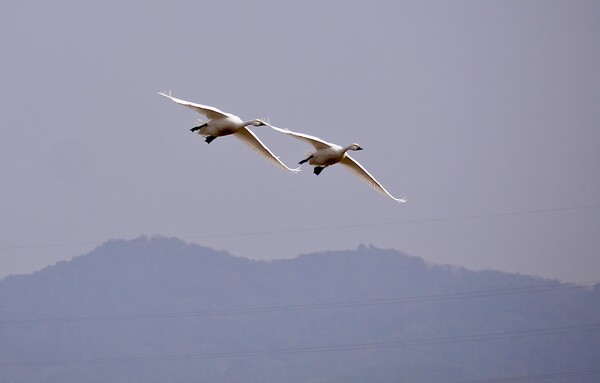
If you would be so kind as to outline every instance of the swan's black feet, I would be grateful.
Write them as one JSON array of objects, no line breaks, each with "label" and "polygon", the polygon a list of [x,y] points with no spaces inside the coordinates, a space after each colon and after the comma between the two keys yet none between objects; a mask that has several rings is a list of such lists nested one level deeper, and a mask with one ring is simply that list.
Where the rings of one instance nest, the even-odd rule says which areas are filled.
[{"label": "swan's black feet", "polygon": [[300,165],[305,163],[311,159],[312,158],[313,158],[312,154],[311,156],[299,162],[298,164],[300,164]]},{"label": "swan's black feet", "polygon": [[205,142],[208,144],[209,144],[218,137],[212,136],[208,136],[205,138]]},{"label": "swan's black feet", "polygon": [[206,126],[207,126],[206,122],[205,124],[191,128],[190,130],[191,132],[195,132]]},{"label": "swan's black feet", "polygon": [[316,167],[315,167],[313,171],[315,175],[317,175],[318,176],[322,171],[325,167],[322,167],[318,166]]}]

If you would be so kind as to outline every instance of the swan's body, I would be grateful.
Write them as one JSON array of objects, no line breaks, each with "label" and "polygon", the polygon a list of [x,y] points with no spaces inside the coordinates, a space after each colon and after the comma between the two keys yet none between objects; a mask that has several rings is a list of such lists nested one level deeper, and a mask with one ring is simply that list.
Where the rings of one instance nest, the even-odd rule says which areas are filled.
[{"label": "swan's body", "polygon": [[311,153],[307,158],[298,163],[301,164],[307,162],[311,165],[315,166],[314,173],[318,176],[324,168],[338,163],[343,165],[350,170],[362,180],[374,189],[400,203],[405,203],[407,199],[401,198],[397,198],[393,196],[359,163],[346,153],[350,150],[356,151],[363,150],[358,144],[354,143],[345,147],[335,144],[327,142],[317,137],[276,127],[269,124],[270,127],[277,131],[294,137],[308,143],[314,147],[315,151]]},{"label": "swan's body", "polygon": [[205,137],[205,141],[209,144],[218,137],[233,135],[241,140],[252,148],[256,152],[274,164],[284,169],[294,172],[298,172],[300,168],[292,169],[287,166],[265,146],[251,130],[246,127],[251,126],[261,126],[266,125],[262,120],[256,119],[248,121],[244,121],[236,115],[224,112],[214,107],[195,103],[183,100],[173,97],[169,94],[160,91],[159,94],[166,97],[179,104],[187,107],[200,113],[206,117],[208,121],[189,130]]}]

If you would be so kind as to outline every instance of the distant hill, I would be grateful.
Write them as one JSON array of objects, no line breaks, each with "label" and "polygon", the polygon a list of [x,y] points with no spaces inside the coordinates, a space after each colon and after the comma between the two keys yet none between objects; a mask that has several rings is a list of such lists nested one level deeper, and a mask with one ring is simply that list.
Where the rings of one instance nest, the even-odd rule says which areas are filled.
[{"label": "distant hill", "polygon": [[84,255],[25,276],[12,276],[0,281],[0,382],[262,382],[488,382],[493,378],[511,378],[507,381],[596,382],[600,380],[600,287],[584,288],[533,277],[489,271],[476,272],[457,267],[430,265],[417,258],[394,251],[362,246],[354,250],[303,255],[291,260],[254,261],[173,239],[144,237],[129,241],[111,241]]}]

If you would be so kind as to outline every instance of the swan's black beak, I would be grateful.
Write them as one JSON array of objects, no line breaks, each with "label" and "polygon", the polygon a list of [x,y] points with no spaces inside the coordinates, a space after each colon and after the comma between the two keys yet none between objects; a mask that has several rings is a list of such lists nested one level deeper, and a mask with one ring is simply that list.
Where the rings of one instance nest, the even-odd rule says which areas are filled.
[{"label": "swan's black beak", "polygon": [[363,148],[362,147],[358,147],[357,150],[363,150]]}]

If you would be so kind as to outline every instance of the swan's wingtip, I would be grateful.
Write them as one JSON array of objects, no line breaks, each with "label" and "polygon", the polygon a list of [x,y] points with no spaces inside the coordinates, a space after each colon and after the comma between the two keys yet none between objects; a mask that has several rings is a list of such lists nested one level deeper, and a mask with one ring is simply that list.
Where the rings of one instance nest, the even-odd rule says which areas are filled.
[{"label": "swan's wingtip", "polygon": [[158,91],[157,93],[160,95],[167,97],[172,97],[171,94],[171,90],[169,90],[168,93],[165,91]]},{"label": "swan's wingtip", "polygon": [[400,198],[395,200],[398,202],[401,203],[406,203],[407,201],[407,199],[405,198]]},{"label": "swan's wingtip", "polygon": [[301,168],[299,167],[295,168],[291,168],[287,166],[284,165],[285,169],[286,170],[292,173],[297,173],[301,171]]}]

